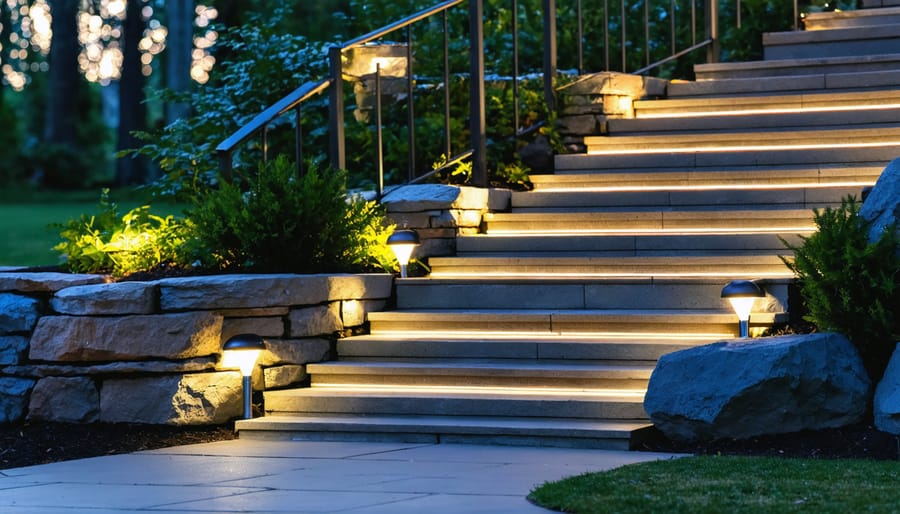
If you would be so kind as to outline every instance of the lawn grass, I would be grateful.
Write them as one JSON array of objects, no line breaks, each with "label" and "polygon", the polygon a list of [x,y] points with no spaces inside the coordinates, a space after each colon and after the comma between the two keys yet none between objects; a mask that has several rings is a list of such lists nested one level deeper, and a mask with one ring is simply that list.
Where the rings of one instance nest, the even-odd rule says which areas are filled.
[{"label": "lawn grass", "polygon": [[544,507],[574,513],[784,513],[802,512],[819,514],[874,513],[900,512],[900,463],[893,461],[802,459],[720,456],[696,456],[629,465],[606,472],[590,473],[542,485],[531,493],[529,499]]},{"label": "lawn grass", "polygon": [[[59,254],[51,249],[60,241],[60,225],[83,214],[96,214],[99,210],[100,189],[94,191],[55,192],[49,191],[7,190],[0,197],[0,266],[45,266],[59,264]],[[111,200],[118,204],[120,215],[147,202],[147,195],[128,191],[115,191],[110,194]],[[154,202],[153,212],[163,215],[181,213],[182,206]]]}]

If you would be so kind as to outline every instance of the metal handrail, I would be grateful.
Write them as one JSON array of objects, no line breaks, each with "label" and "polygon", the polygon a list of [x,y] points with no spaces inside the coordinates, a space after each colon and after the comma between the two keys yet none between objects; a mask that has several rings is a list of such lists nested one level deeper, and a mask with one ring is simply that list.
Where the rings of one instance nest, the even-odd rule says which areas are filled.
[{"label": "metal handrail", "polygon": [[[375,41],[399,30],[406,29],[407,61],[407,107],[409,143],[409,182],[423,180],[415,171],[415,148],[414,79],[412,71],[412,25],[436,15],[443,15],[444,45],[443,83],[445,88],[444,153],[451,160],[471,157],[473,164],[473,184],[487,186],[485,163],[486,154],[484,44],[484,0],[447,0],[329,49],[330,76],[322,81],[304,84],[256,116],[217,146],[221,174],[226,178],[231,176],[235,149],[261,131],[263,159],[267,159],[267,132],[269,124],[293,109],[297,115],[295,131],[297,162],[299,168],[302,160],[301,105],[312,97],[328,90],[328,132],[330,140],[330,161],[334,168],[345,168],[343,52]],[[703,0],[702,15],[697,8],[697,0],[691,0],[689,9],[677,7],[675,0],[669,0],[668,15],[671,26],[668,56],[651,64],[648,2],[644,1],[643,59],[646,65],[629,73],[643,74],[704,48],[707,50],[706,62],[717,62],[719,57],[719,0]],[[468,2],[468,24],[470,59],[468,74],[470,85],[469,127],[471,132],[471,148],[458,155],[451,155],[449,113],[448,10]],[[627,72],[627,48],[632,42],[641,43],[641,35],[633,35],[634,30],[626,31],[626,0],[603,0],[603,71],[613,71],[610,62],[610,47],[617,42],[621,47],[621,67],[617,71]],[[540,0],[543,17],[543,62],[544,100],[552,111],[555,104],[555,81],[557,74],[557,0]],[[514,127],[509,131],[515,138],[524,134],[519,125],[519,86],[518,0],[510,0],[513,14],[512,44],[514,51],[512,77]],[[584,72],[584,36],[582,0],[577,0],[577,63],[579,74]],[[676,14],[683,21],[688,14],[690,27],[689,42],[676,41]],[[379,193],[383,186],[383,153],[379,147]],[[611,34],[610,23],[617,15],[619,20],[619,35]],[[792,0],[794,9],[794,28],[797,29],[798,0]],[[378,105],[378,144],[381,145],[381,117]],[[742,0],[733,0],[738,10],[737,24]],[[376,71],[376,84],[381,77]],[[611,38],[622,38],[614,43]]]},{"label": "metal handrail", "polygon": [[231,160],[232,153],[236,147],[248,140],[267,125],[282,115],[295,108],[308,99],[320,93],[329,87],[332,79],[326,79],[321,81],[305,83],[263,111],[246,124],[241,127],[216,147],[216,151],[220,161],[220,170],[227,179],[231,176],[233,164]]}]

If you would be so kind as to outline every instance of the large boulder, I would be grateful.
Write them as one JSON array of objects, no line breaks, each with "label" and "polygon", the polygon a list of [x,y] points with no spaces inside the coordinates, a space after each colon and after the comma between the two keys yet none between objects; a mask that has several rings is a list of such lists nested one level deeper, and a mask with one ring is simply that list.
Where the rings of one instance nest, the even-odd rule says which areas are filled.
[{"label": "large boulder", "polygon": [[894,226],[896,230],[900,230],[898,222],[900,218],[900,158],[894,160],[885,168],[861,207],[859,214],[872,223],[868,235],[870,241],[877,241],[888,227]]},{"label": "large boulder", "polygon": [[651,377],[644,403],[645,410],[658,429],[671,439],[681,441],[696,441],[729,438],[747,438],[762,435],[844,426],[861,420],[866,411],[871,385],[862,362],[856,350],[844,336],[832,332],[767,338],[725,341],[675,352],[661,357]]},{"label": "large boulder", "polygon": [[882,378],[876,389],[874,399],[874,419],[875,425],[879,430],[893,434],[900,434],[900,343],[894,351]]}]

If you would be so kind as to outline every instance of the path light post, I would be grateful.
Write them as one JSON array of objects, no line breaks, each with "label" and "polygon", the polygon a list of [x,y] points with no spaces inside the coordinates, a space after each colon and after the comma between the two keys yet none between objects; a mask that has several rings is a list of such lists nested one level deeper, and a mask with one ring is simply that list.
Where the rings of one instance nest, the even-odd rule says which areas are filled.
[{"label": "path light post", "polygon": [[726,298],[730,301],[735,313],[738,317],[740,325],[740,337],[743,338],[749,337],[749,319],[751,310],[757,298],[765,297],[763,290],[754,282],[747,280],[735,280],[728,283],[722,290],[721,297]]},{"label": "path light post", "polygon": [[401,267],[401,278],[407,278],[407,266],[415,249],[420,243],[419,236],[415,231],[407,229],[395,231],[387,240],[387,244],[391,247]]},{"label": "path light post", "polygon": [[252,374],[261,351],[266,349],[265,341],[259,336],[254,334],[239,334],[228,339],[223,346],[223,366],[230,368],[239,368],[243,378],[243,419],[252,419]]}]

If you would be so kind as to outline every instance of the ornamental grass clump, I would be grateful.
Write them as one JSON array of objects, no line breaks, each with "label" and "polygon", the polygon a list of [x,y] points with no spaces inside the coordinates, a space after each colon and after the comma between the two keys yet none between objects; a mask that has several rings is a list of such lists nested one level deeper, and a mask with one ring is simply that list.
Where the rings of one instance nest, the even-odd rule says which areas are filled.
[{"label": "ornamental grass clump", "polygon": [[783,259],[786,265],[798,275],[801,296],[807,312],[804,318],[823,330],[835,331],[846,335],[858,350],[870,377],[875,384],[881,378],[896,344],[900,339],[900,241],[892,226],[876,241],[868,241],[869,221],[859,215],[860,204],[851,196],[843,200],[840,207],[814,211],[814,219],[817,229],[815,233],[802,239],[802,244],[795,246],[785,243],[794,253],[794,260]]}]

